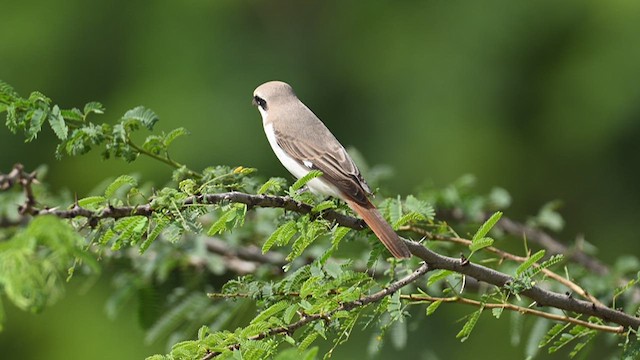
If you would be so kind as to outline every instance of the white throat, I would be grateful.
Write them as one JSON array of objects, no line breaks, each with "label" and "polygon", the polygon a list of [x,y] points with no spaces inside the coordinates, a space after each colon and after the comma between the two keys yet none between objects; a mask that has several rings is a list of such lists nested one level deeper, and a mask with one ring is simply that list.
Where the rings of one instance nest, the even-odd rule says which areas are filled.
[{"label": "white throat", "polygon": [[268,113],[260,106],[257,106],[260,113],[262,117],[263,121],[263,126],[266,122],[268,117]]}]

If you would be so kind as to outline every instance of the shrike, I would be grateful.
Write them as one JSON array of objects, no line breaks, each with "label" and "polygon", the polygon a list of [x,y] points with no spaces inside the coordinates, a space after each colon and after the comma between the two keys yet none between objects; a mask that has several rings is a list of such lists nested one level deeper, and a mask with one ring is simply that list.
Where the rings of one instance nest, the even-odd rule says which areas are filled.
[{"label": "shrike", "polygon": [[411,254],[403,241],[381,215],[368,198],[371,192],[360,172],[344,148],[316,115],[298,99],[290,85],[279,81],[272,81],[263,84],[256,88],[253,94],[253,104],[257,106],[261,114],[266,135],[273,150],[283,166],[298,179],[304,176],[311,170],[320,170],[323,175],[308,182],[307,186],[313,193],[336,197],[346,202],[356,213],[360,215],[395,258],[410,258]]}]

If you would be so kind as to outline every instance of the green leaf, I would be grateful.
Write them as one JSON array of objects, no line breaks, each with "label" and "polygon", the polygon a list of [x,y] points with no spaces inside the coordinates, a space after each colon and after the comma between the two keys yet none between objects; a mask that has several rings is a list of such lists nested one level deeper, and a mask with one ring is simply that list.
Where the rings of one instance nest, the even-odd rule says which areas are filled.
[{"label": "green leaf", "polygon": [[40,92],[38,91],[33,91],[29,96],[29,101],[33,103],[40,103],[45,105],[49,105],[51,103],[51,99],[46,96]]},{"label": "green leaf", "polygon": [[112,229],[110,228],[103,233],[98,241],[99,244],[101,245],[105,245],[113,239],[117,237],[118,234]]},{"label": "green leaf", "polygon": [[428,316],[434,313],[439,307],[442,303],[441,299],[433,302],[426,308],[426,315]]},{"label": "green leaf", "polygon": [[473,240],[471,244],[469,246],[470,251],[473,253],[484,248],[488,247],[493,245],[494,241],[493,239],[488,237],[484,237],[476,240]]},{"label": "green leaf", "polygon": [[165,151],[166,151],[166,147],[161,136],[155,135],[149,135],[145,140],[142,146],[144,150],[145,150],[153,154],[158,155]]},{"label": "green leaf", "polygon": [[290,304],[285,301],[280,301],[270,306],[264,310],[254,318],[251,322],[251,324],[255,324],[259,322],[263,321],[281,312],[286,310]]},{"label": "green leaf", "polygon": [[322,276],[312,276],[306,280],[302,285],[300,289],[300,298],[304,299],[318,291],[319,289],[318,283],[322,280]]},{"label": "green leaf", "polygon": [[297,180],[291,187],[291,191],[294,192],[299,190],[303,187],[310,181],[315,178],[322,176],[323,174],[321,171],[317,170],[312,170],[304,176]]},{"label": "green leaf", "polygon": [[132,176],[128,175],[121,175],[109,185],[107,187],[105,190],[105,198],[112,198],[116,191],[126,184],[132,187],[137,187],[137,182]]},{"label": "green leaf", "polygon": [[144,216],[130,216],[132,217],[123,218],[119,219],[114,225],[113,229],[120,234],[120,236],[112,248],[116,251],[119,247],[119,245],[122,241],[127,240],[132,244],[137,243],[141,238],[146,228],[148,222],[148,218]]},{"label": "green leaf", "polygon": [[127,111],[122,118],[124,120],[134,120],[138,121],[149,130],[153,130],[153,127],[159,119],[157,115],[153,111],[142,106],[139,106],[135,108]]},{"label": "green leaf", "polygon": [[579,335],[575,336],[580,339],[577,343],[573,349],[569,354],[569,358],[573,359],[584,347],[590,343],[597,333],[595,330],[588,330],[583,333]]},{"label": "green leaf", "polygon": [[398,196],[397,199],[389,199],[387,202],[387,206],[385,206],[388,210],[389,215],[390,223],[393,224],[397,223],[403,215],[402,204],[400,200],[400,196]]},{"label": "green leaf", "polygon": [[291,304],[284,312],[283,316],[283,320],[287,323],[290,323],[297,312],[300,306],[297,304]]},{"label": "green leaf", "polygon": [[492,308],[492,314],[496,319],[500,319],[500,317],[503,312],[504,308],[502,307]]},{"label": "green leaf", "polygon": [[471,315],[466,322],[461,330],[456,336],[462,342],[466,341],[469,337],[477,322],[484,308],[484,304],[483,306],[473,313]]},{"label": "green leaf", "polygon": [[571,323],[561,324],[563,323],[558,323],[553,326],[547,333],[539,345],[540,348],[545,347],[559,335],[565,331],[565,330],[571,326]]},{"label": "green leaf", "polygon": [[483,224],[477,231],[475,235],[473,236],[472,241],[475,241],[485,237],[488,233],[500,219],[503,214],[502,212],[498,211],[493,214],[490,218],[486,220]]},{"label": "green leaf", "polygon": [[548,268],[564,260],[564,256],[561,254],[557,254],[555,255],[541,263],[537,268],[534,268],[530,270],[531,276],[533,276],[544,269]]},{"label": "green leaf", "polygon": [[68,128],[57,104],[52,109],[48,117],[50,126],[56,135],[60,140],[66,140],[68,136]]},{"label": "green leaf", "polygon": [[0,94],[8,97],[11,98],[19,97],[19,94],[14,90],[12,86],[5,82],[1,80],[0,81]]},{"label": "green leaf", "polygon": [[155,223],[153,230],[149,231],[145,240],[140,246],[140,250],[139,250],[141,254],[145,252],[153,242],[169,224],[170,222],[169,218],[163,215],[155,215],[158,213],[155,213],[153,219]]},{"label": "green leaf", "polygon": [[320,334],[316,332],[312,332],[303,339],[298,346],[298,350],[301,352],[308,348],[319,335]]},{"label": "green leaf", "polygon": [[392,320],[397,320],[401,319],[402,315],[402,310],[403,306],[400,297],[401,293],[399,291],[392,294],[389,298],[386,308],[390,315]]},{"label": "green leaf", "polygon": [[266,182],[261,186],[257,192],[257,194],[261,195],[266,193],[268,192],[273,193],[277,193],[286,185],[286,181],[282,178],[275,177],[275,178],[272,177]]},{"label": "green leaf", "polygon": [[27,131],[27,137],[25,142],[29,142],[35,139],[41,130],[43,124],[47,117],[47,112],[41,109],[37,109],[31,112],[30,121],[30,125]]},{"label": "green leaf", "polygon": [[341,241],[351,229],[344,227],[337,226],[333,228],[332,239],[332,244],[330,248],[321,256],[319,260],[320,264],[325,264],[329,258],[338,247]]},{"label": "green leaf", "polygon": [[412,195],[407,195],[404,206],[410,211],[418,213],[424,216],[425,219],[431,221],[435,218],[435,212],[434,208],[425,201],[419,199]]},{"label": "green leaf", "polygon": [[331,200],[326,200],[316,205],[312,208],[312,212],[314,213],[318,213],[328,209],[332,209],[336,208],[336,204]]},{"label": "green leaf", "polygon": [[106,198],[102,196],[91,196],[78,200],[78,205],[84,208],[94,210],[100,207],[106,200]]},{"label": "green leaf", "polygon": [[178,188],[183,192],[189,195],[193,195],[197,193],[198,191],[198,183],[193,179],[188,178],[179,182]]},{"label": "green leaf", "polygon": [[217,234],[222,233],[228,230],[227,224],[235,219],[237,212],[236,208],[232,208],[224,212],[218,219],[218,220],[213,223],[207,232],[207,236],[212,236]]},{"label": "green leaf", "polygon": [[290,240],[297,232],[297,227],[296,222],[292,220],[284,224],[274,231],[270,237],[266,240],[262,248],[262,252],[264,253],[268,252],[273,245],[278,244],[283,245],[287,244]]},{"label": "green leaf", "polygon": [[164,146],[168,148],[174,140],[181,136],[189,135],[189,131],[182,127],[181,127],[174,129],[164,136]]},{"label": "green leaf", "polygon": [[26,311],[39,312],[47,306],[51,305],[61,298],[64,290],[64,282],[70,266],[78,259],[88,265],[88,269],[97,271],[98,267],[90,261],[94,258],[86,255],[83,249],[84,241],[74,228],[64,220],[51,215],[36,216],[26,225],[15,230],[9,238],[5,238],[0,243],[0,286],[4,297],[10,301],[17,307]]},{"label": "green leaf", "polygon": [[620,358],[626,360],[631,360],[640,358],[640,342],[637,335],[633,336],[629,335],[627,340],[623,346],[623,352]]},{"label": "green leaf", "polygon": [[84,110],[85,117],[91,113],[99,114],[103,114],[104,113],[106,109],[105,108],[101,103],[97,102],[90,102],[86,104],[85,103]]},{"label": "green leaf", "polygon": [[453,274],[453,271],[440,269],[442,270],[440,270],[434,271],[429,277],[428,281],[427,282],[427,286],[430,286],[438,281],[443,279]]},{"label": "green leaf", "polygon": [[544,249],[537,252],[531,256],[516,269],[516,276],[520,275],[526,271],[542,258],[544,257],[545,253],[546,253]]},{"label": "green leaf", "polygon": [[67,120],[84,121],[83,115],[81,111],[76,108],[72,108],[74,109],[64,109],[60,110],[60,112],[63,118]]},{"label": "green leaf", "polygon": [[303,231],[300,232],[301,235],[297,238],[292,245],[292,249],[290,254],[286,258],[287,261],[291,261],[301,255],[304,250],[316,240],[322,231],[326,227],[318,222],[311,222],[304,227]]},{"label": "green leaf", "polygon": [[394,230],[398,230],[400,227],[409,223],[415,223],[427,220],[427,219],[423,214],[416,212],[409,212],[409,213],[402,215],[398,220],[394,222],[393,227]]}]

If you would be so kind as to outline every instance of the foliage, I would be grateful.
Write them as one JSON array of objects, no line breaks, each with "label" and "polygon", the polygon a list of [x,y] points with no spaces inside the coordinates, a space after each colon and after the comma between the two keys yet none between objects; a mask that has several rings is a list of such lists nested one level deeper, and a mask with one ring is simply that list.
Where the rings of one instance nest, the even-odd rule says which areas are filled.
[{"label": "foliage", "polygon": [[[154,187],[131,175],[123,174],[104,184],[101,191],[66,203],[51,193],[42,180],[18,167],[0,177],[0,295],[23,310],[38,312],[59,299],[72,276],[98,274],[104,266],[114,266],[114,291],[106,306],[111,316],[133,300],[138,300],[140,322],[147,330],[147,340],[167,339],[173,346],[168,354],[149,357],[153,359],[211,358],[276,359],[329,357],[359,329],[369,329],[377,336],[370,351],[378,351],[381,339],[388,338],[394,347],[406,347],[410,325],[425,320],[410,308],[423,305],[427,316],[432,316],[447,303],[461,303],[474,306],[456,337],[467,341],[486,309],[498,320],[505,309],[512,310],[516,320],[528,313],[546,321],[530,336],[553,353],[573,343],[570,358],[588,349],[590,341],[599,333],[609,333],[622,347],[616,350],[630,357],[639,352],[634,328],[608,326],[602,317],[573,313],[560,317],[552,311],[533,311],[527,300],[534,288],[564,293],[567,285],[582,290],[578,283],[598,284],[584,297],[595,306],[604,303],[623,307],[629,315],[638,311],[638,304],[633,302],[640,273],[632,273],[633,266],[622,266],[617,276],[605,277],[595,275],[586,263],[541,248],[531,254],[527,237],[522,257],[496,248],[514,237],[521,240],[522,235],[500,225],[510,198],[503,189],[495,189],[485,196],[474,191],[473,178],[467,175],[444,189],[429,189],[405,197],[385,198],[378,206],[391,225],[404,236],[424,241],[428,249],[460,258],[448,268],[435,262],[418,267],[418,258],[403,261],[389,260],[383,247],[339,201],[319,199],[303,189],[305,184],[322,173],[313,172],[289,186],[283,178],[260,179],[252,167],[213,166],[197,172],[171,158],[169,149],[174,140],[189,133],[182,128],[148,136],[139,145],[132,135],[144,128],[152,132],[159,116],[142,106],[131,109],[113,123],[95,123],[90,120],[105,114],[104,106],[94,101],[79,109],[62,109],[38,91],[23,99],[7,84],[0,81],[0,112],[6,113],[6,125],[12,133],[23,132],[27,143],[38,138],[46,122],[58,141],[57,156],[78,156],[98,147],[104,158],[116,158],[131,162],[144,155],[174,168],[174,173],[164,186]],[[486,274],[503,274],[510,279],[499,285],[469,289],[466,269],[481,263]],[[552,202],[528,223],[526,230],[559,229],[564,223]],[[565,265],[563,277],[555,273],[561,263]],[[420,280],[427,270],[431,271],[426,281]],[[549,330],[549,320],[558,322]]]}]

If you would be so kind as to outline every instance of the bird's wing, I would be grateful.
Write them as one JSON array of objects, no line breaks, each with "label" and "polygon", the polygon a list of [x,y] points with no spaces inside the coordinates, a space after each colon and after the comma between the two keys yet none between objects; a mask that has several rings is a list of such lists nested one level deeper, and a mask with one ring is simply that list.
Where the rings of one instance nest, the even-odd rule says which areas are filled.
[{"label": "bird's wing", "polygon": [[299,139],[295,139],[279,131],[275,130],[275,135],[278,145],[289,155],[302,165],[310,169],[315,169],[320,170],[325,178],[347,196],[357,202],[363,205],[370,204],[367,195],[371,193],[369,188],[357,167],[342,145],[336,140],[326,141],[320,146],[316,145],[316,141],[307,141]]}]

